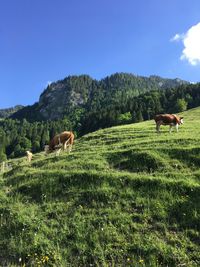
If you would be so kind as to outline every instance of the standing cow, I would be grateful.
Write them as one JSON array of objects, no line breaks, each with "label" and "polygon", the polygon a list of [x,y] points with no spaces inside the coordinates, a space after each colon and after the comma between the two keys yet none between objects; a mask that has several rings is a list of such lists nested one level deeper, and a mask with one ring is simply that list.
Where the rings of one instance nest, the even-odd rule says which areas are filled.
[{"label": "standing cow", "polygon": [[160,126],[163,125],[169,125],[170,128],[169,131],[171,133],[173,125],[175,127],[177,132],[178,132],[178,128],[180,124],[183,124],[183,117],[180,117],[176,115],[172,114],[158,114],[160,115],[156,115],[155,118],[156,125],[156,129],[159,134],[160,130]]},{"label": "standing cow", "polygon": [[59,152],[62,147],[63,149],[64,150],[68,150],[69,153],[72,149],[72,148],[74,141],[74,134],[70,131],[65,131],[55,136],[50,140],[49,145],[45,146],[45,151],[46,153],[50,153],[54,151],[59,150]]}]

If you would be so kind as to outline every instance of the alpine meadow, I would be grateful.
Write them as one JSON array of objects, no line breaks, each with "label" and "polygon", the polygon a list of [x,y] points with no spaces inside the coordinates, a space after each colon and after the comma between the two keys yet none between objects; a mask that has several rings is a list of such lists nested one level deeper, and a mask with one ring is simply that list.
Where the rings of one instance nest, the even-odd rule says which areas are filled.
[{"label": "alpine meadow", "polygon": [[160,1],[156,0],[103,0],[99,1],[57,0],[0,0],[0,267],[200,267],[200,0],[185,1],[179,0]]},{"label": "alpine meadow", "polygon": [[1,238],[0,247],[1,252],[0,259],[2,266],[115,266],[153,267],[164,266],[175,267],[180,266],[195,267],[200,266],[200,169],[200,108],[194,108],[182,113],[184,120],[184,124],[180,126],[179,133],[173,131],[170,135],[167,126],[161,126],[161,134],[156,133],[154,120],[102,129],[76,139],[74,147],[70,154],[62,152],[58,158],[54,155],[45,156],[43,152],[35,154],[31,163],[27,163],[25,157],[7,160],[12,167],[11,171],[7,168],[1,175],[0,198],[0,234]]}]

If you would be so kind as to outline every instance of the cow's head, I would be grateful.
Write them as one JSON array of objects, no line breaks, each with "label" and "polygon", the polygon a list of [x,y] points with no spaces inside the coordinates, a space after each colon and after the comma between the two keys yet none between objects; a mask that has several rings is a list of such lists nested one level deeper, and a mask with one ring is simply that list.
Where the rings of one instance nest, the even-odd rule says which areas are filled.
[{"label": "cow's head", "polygon": [[183,117],[180,117],[179,123],[180,124],[178,125],[183,124]]}]

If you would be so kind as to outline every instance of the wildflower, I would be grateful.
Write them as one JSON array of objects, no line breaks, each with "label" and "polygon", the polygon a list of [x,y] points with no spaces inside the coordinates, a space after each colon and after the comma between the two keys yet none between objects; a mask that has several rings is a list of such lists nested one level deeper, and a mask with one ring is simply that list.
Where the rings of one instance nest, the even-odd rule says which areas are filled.
[{"label": "wildflower", "polygon": [[140,258],[139,263],[143,263],[144,261],[145,260],[141,259]]}]

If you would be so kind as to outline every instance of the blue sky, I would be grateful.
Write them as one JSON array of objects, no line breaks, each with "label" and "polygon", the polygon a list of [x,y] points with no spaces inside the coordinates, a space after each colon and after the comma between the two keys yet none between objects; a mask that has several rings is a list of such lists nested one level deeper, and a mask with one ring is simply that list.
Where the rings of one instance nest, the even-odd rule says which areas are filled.
[{"label": "blue sky", "polygon": [[0,108],[10,107],[19,104],[27,105],[35,103],[49,82],[60,80],[69,75],[87,74],[96,79],[100,79],[116,72],[126,72],[144,76],[155,75],[171,78],[179,78],[194,82],[200,82],[200,0],[194,0],[83,0],[0,0]]}]

